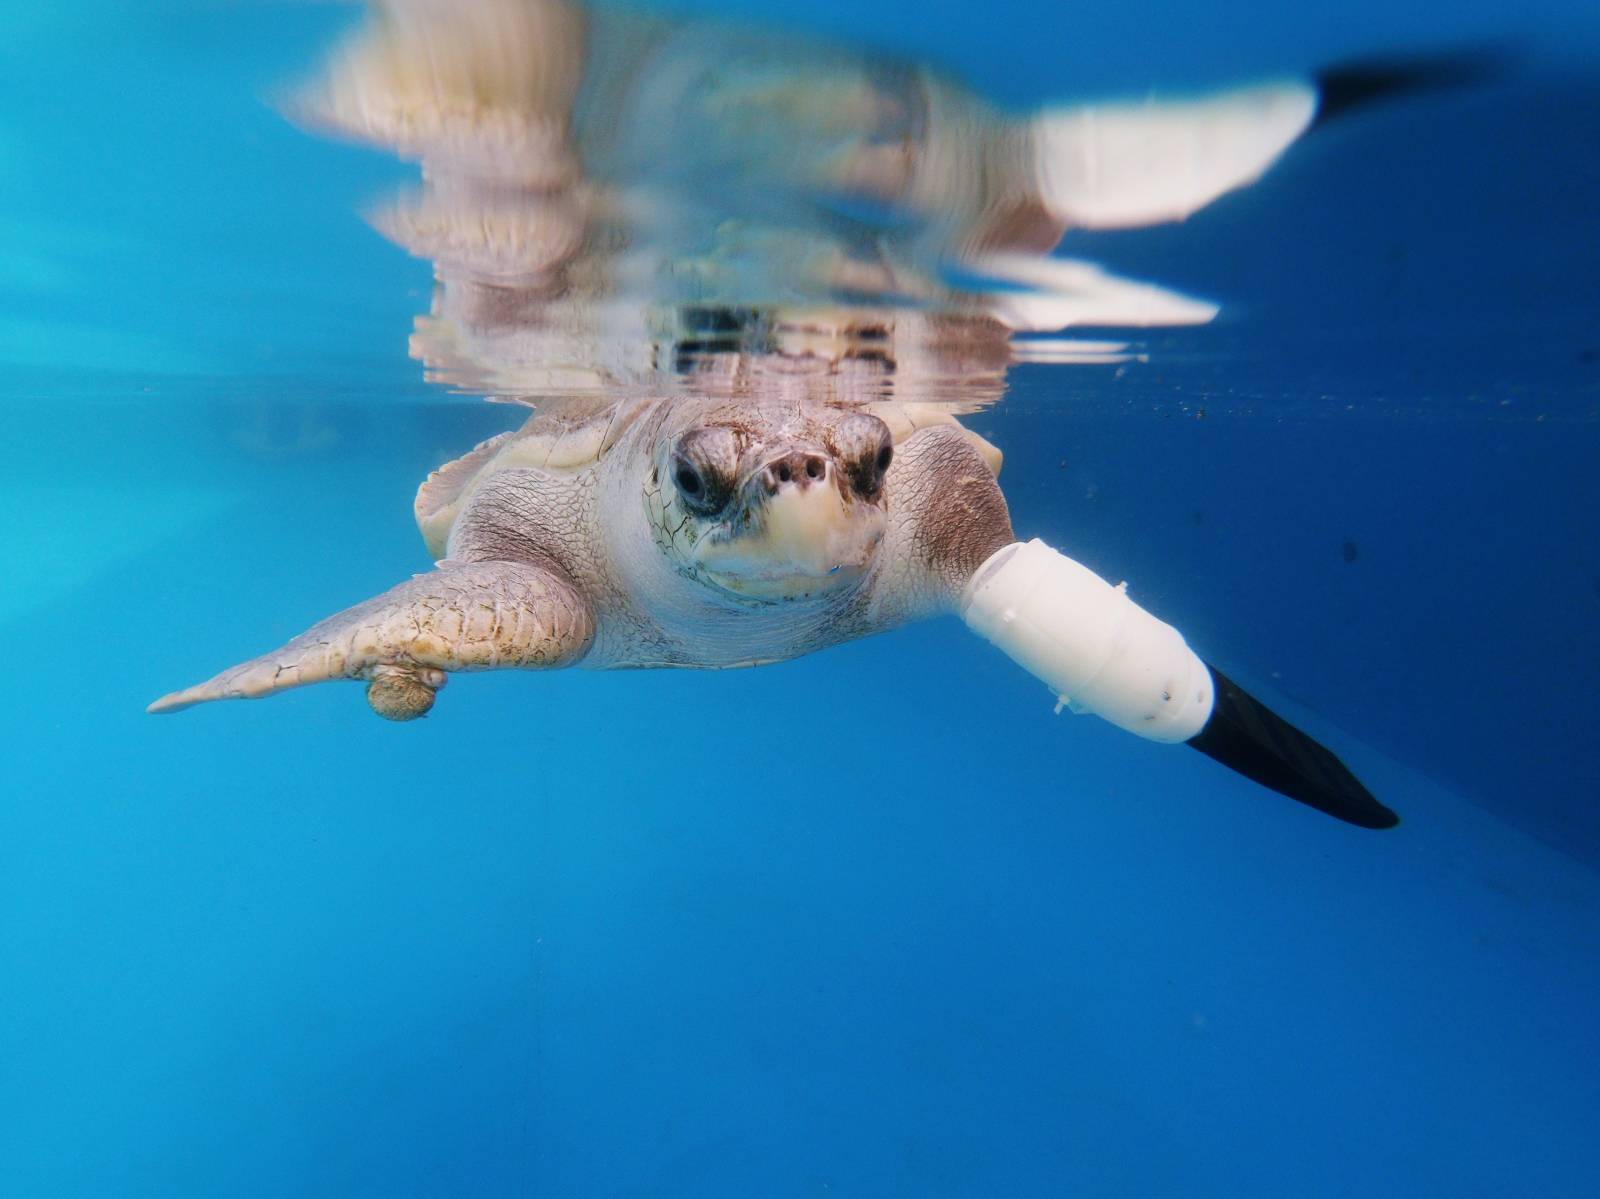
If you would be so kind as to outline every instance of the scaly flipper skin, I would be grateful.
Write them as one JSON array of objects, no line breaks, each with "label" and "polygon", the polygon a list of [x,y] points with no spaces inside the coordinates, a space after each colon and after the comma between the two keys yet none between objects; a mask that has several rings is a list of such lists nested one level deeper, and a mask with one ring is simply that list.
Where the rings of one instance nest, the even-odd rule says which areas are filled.
[{"label": "scaly flipper skin", "polygon": [[938,610],[952,611],[975,571],[997,550],[1015,539],[1006,502],[993,469],[964,430],[953,424],[922,429],[902,445],[893,484],[895,489],[890,513],[900,560],[889,573],[899,572],[893,586],[878,585],[879,593],[931,591],[939,596]]},{"label": "scaly flipper skin", "polygon": [[201,684],[160,698],[148,707],[150,713],[170,712],[213,700],[262,697],[297,686],[338,679],[368,680],[368,699],[375,712],[391,720],[409,720],[427,713],[447,671],[557,668],[577,662],[593,642],[595,623],[590,605],[558,571],[537,565],[505,561],[468,562],[448,561],[377,596],[322,621],[275,652],[234,667]]}]

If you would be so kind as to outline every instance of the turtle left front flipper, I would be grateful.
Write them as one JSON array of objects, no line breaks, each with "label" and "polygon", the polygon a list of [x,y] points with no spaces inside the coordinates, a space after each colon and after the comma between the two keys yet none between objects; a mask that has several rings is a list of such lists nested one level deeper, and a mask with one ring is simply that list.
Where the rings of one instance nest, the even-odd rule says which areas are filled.
[{"label": "turtle left front flipper", "polygon": [[556,668],[574,664],[594,641],[595,619],[590,604],[564,574],[550,566],[508,561],[465,562],[449,560],[373,598],[323,620],[276,651],[234,667],[201,684],[161,697],[147,708],[152,713],[170,712],[213,700],[260,697],[307,684],[340,679],[366,679],[368,700],[374,711],[391,720],[411,720],[428,712],[449,671]]}]

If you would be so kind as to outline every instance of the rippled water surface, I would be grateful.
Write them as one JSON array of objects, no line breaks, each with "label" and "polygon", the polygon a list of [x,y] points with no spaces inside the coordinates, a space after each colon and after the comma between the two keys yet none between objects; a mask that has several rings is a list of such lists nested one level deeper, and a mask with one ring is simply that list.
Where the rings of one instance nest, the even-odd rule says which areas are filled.
[{"label": "rippled water surface", "polygon": [[[0,774],[0,1139],[9,1194],[1587,1195],[1600,1168],[1592,997],[1600,977],[1600,744],[1590,726],[1600,655],[1600,84],[1592,69],[1600,26],[1584,6],[1342,7],[1336,18],[1247,7],[704,4],[581,11],[550,2],[74,5],[15,12],[0,55],[0,394],[9,438],[0,501],[11,535],[0,599],[15,688]],[[1195,754],[1062,713],[1042,685],[947,615],[752,671],[497,672],[457,676],[425,721],[377,721],[351,682],[156,719],[144,706],[430,567],[411,504],[427,473],[531,416],[584,420],[681,394],[872,413],[899,437],[955,420],[1000,451],[1012,524],[1128,587],[1215,665],[1338,754],[1403,823],[1374,833],[1293,804]]]}]

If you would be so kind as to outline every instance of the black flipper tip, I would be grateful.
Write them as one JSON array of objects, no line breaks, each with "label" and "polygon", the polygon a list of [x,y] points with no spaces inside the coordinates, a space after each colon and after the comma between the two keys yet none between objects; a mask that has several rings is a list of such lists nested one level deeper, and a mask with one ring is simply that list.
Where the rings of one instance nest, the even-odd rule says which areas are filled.
[{"label": "black flipper tip", "polygon": [[1472,47],[1436,55],[1355,60],[1318,72],[1319,108],[1312,127],[1320,127],[1355,110],[1408,94],[1480,85],[1508,73],[1514,59],[1510,47],[1498,44]]},{"label": "black flipper tip", "polygon": [[1214,667],[1209,667],[1215,684],[1215,705],[1206,726],[1187,743],[1213,759],[1265,787],[1353,825],[1370,829],[1389,829],[1399,824],[1399,816],[1378,801],[1334,754],[1261,704]]}]

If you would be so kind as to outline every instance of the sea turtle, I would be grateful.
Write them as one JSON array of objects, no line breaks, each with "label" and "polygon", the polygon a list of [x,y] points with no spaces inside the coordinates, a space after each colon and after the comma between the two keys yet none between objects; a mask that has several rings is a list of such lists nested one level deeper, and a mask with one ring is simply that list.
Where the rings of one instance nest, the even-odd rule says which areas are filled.
[{"label": "sea turtle", "polygon": [[979,563],[1014,538],[996,478],[1000,454],[942,412],[898,404],[856,405],[679,397],[542,411],[431,474],[417,493],[414,513],[436,569],[318,624],[281,649],[150,705],[158,713],[216,699],[250,698],[329,679],[367,679],[373,710],[396,721],[422,716],[448,672],[506,668],[737,667],[783,660],[952,608]]},{"label": "sea turtle", "polygon": [[259,697],[314,682],[364,679],[372,710],[395,721],[428,713],[449,672],[510,668],[742,667],[783,660],[942,612],[956,612],[1071,702],[1159,740],[1184,740],[1268,786],[1356,823],[1383,828],[1395,820],[1330,753],[1278,719],[1192,655],[1179,636],[1083,568],[1037,542],[1018,547],[998,480],[999,455],[988,443],[938,410],[922,419],[913,405],[734,399],[690,395],[537,411],[519,430],[500,435],[432,474],[417,493],[416,516],[436,568],[320,622],[281,648],[151,704],[150,712],[170,712],[210,700]]}]

